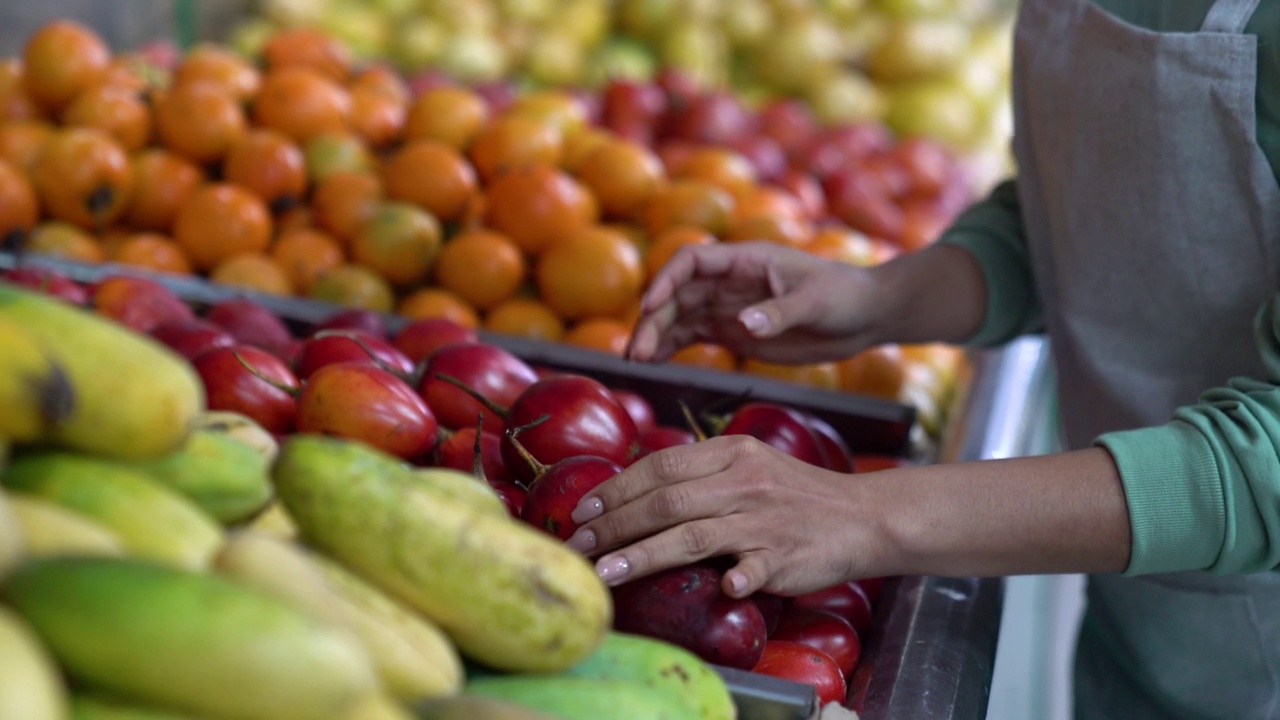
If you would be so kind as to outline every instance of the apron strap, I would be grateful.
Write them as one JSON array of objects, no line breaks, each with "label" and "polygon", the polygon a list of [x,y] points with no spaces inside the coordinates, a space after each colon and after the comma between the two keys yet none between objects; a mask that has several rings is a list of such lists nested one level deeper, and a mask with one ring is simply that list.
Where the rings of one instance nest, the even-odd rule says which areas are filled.
[{"label": "apron strap", "polygon": [[1216,0],[1206,16],[1200,31],[1233,34],[1239,34],[1243,32],[1249,20],[1259,4],[1259,0]]}]

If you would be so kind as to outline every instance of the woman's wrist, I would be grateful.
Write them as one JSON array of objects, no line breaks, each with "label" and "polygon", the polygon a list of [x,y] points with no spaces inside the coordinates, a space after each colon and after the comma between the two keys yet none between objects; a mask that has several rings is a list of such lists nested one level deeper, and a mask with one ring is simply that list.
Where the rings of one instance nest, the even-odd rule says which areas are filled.
[{"label": "woman's wrist", "polygon": [[915,253],[901,256],[870,271],[871,280],[863,303],[868,312],[865,336],[874,345],[889,343],[963,342],[978,331],[985,315],[986,293],[985,281],[981,268],[973,256],[961,248],[948,245],[935,245]]}]

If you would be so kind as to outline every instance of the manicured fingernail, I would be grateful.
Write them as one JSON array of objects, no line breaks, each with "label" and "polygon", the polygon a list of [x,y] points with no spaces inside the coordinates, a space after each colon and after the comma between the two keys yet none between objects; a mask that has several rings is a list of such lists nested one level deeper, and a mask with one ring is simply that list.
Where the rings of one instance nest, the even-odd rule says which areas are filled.
[{"label": "manicured fingernail", "polygon": [[589,497],[583,499],[575,508],[571,514],[571,519],[576,523],[581,524],[585,523],[602,515],[604,510],[602,501],[597,497]]},{"label": "manicured fingernail", "polygon": [[595,534],[591,529],[581,528],[576,531],[568,540],[566,544],[570,547],[584,554],[594,549],[597,544],[597,539]]},{"label": "manicured fingernail", "polygon": [[596,566],[597,574],[607,583],[611,585],[617,584],[624,580],[629,573],[630,569],[630,565],[626,558],[621,556],[614,556],[601,559]]},{"label": "manicured fingernail", "polygon": [[770,323],[768,316],[763,312],[757,309],[747,309],[740,314],[739,319],[743,326],[750,332],[757,335],[768,331]]},{"label": "manicured fingernail", "polygon": [[747,579],[742,573],[732,572],[729,575],[730,586],[735,594],[740,595],[745,592],[747,585]]}]

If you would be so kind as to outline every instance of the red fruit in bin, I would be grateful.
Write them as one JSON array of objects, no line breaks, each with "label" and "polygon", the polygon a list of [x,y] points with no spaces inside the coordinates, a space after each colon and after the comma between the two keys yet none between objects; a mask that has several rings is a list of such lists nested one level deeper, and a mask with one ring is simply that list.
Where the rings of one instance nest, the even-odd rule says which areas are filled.
[{"label": "red fruit in bin", "polygon": [[756,603],[765,621],[767,632],[771,637],[784,613],[790,607],[791,598],[760,591],[749,596],[751,600]]},{"label": "red fruit in bin", "polygon": [[872,602],[856,580],[849,580],[830,587],[797,596],[793,602],[792,608],[826,611],[845,619],[862,637],[870,630],[872,622]]},{"label": "red fruit in bin", "polygon": [[[419,394],[433,410],[442,426],[449,428],[475,427],[477,414],[483,414],[483,430],[500,434],[504,428],[503,419],[471,394],[475,393],[500,407],[509,407],[538,377],[527,363],[501,348],[483,343],[459,343],[440,348],[426,360],[418,385]],[[450,378],[466,388],[453,383]],[[509,464],[511,458],[504,455]]]},{"label": "red fruit in bin", "polygon": [[793,169],[787,169],[772,183],[796,199],[806,217],[812,220],[822,219],[827,214],[827,205],[825,196],[822,186],[814,176],[804,171]]},{"label": "red fruit in bin", "polygon": [[352,309],[339,312],[320,323],[313,329],[313,334],[331,330],[353,330],[361,332],[381,340],[386,340],[388,335],[386,325],[382,315],[373,311],[361,309]]},{"label": "red fruit in bin", "polygon": [[694,443],[698,440],[692,432],[679,428],[664,426],[660,426],[650,430],[641,432],[638,437],[639,450],[637,454],[637,458],[665,448]]},{"label": "red fruit in bin", "polygon": [[527,494],[526,490],[513,482],[492,481],[488,482],[505,504],[511,516],[519,520]]},{"label": "red fruit in bin", "polygon": [[90,294],[81,284],[55,271],[33,267],[24,267],[7,270],[2,277],[7,282],[40,291],[49,296],[56,297],[76,305],[87,305]]},{"label": "red fruit in bin", "polygon": [[711,91],[691,98],[687,103],[671,105],[664,123],[665,134],[670,137],[697,143],[716,145],[728,145],[754,129],[752,119],[740,102],[730,93],[722,91]]},{"label": "red fruit in bin", "polygon": [[881,577],[875,577],[871,578],[860,578],[855,581],[859,587],[863,590],[872,606],[874,608],[883,592],[885,578]]},{"label": "red fruit in bin", "polygon": [[[436,452],[438,465],[469,473],[473,472],[475,452],[476,432],[474,428],[460,428],[439,443]],[[482,432],[480,438],[481,467],[486,480],[491,484],[500,482],[509,483],[513,482],[514,478],[502,459],[500,437],[494,433]]]},{"label": "red fruit in bin", "polygon": [[661,87],[652,83],[621,79],[613,79],[607,85],[602,94],[601,123],[606,128],[616,131],[619,126],[629,123],[643,123],[648,129],[650,135],[657,119],[661,117],[667,108],[667,96]]},{"label": "red fruit in bin", "polygon": [[582,499],[593,489],[623,470],[621,465],[605,458],[587,455],[569,457],[545,466],[531,456],[520,442],[520,432],[512,432],[506,437],[535,474],[522,507],[521,518],[530,524],[563,540],[567,540],[580,526],[570,518],[572,513]]},{"label": "red fruit in bin", "polygon": [[167,321],[195,319],[195,314],[177,295],[158,283],[147,279],[125,276],[117,276],[104,279],[92,287],[90,302],[97,312],[139,332],[147,333],[156,326]]},{"label": "red fruit in bin", "polygon": [[437,350],[448,345],[464,343],[479,343],[479,337],[476,331],[446,318],[426,318],[408,324],[398,332],[392,340],[392,344],[416,364],[426,359]]},{"label": "red fruit in bin", "polygon": [[295,399],[299,386],[298,380],[283,360],[262,349],[246,345],[236,345],[228,347],[215,348],[198,356],[192,363],[205,385],[208,407],[212,410],[229,410],[248,416],[270,432],[278,434],[288,433],[293,430],[297,406]]},{"label": "red fruit in bin", "polygon": [[237,343],[230,333],[218,326],[200,319],[165,321],[151,329],[150,335],[186,359],[193,360],[205,352],[216,348],[233,346]]},{"label": "red fruit in bin", "polygon": [[856,453],[852,458],[855,471],[860,473],[904,467],[911,465],[909,461],[903,458],[889,455],[870,453]]},{"label": "red fruit in bin", "polygon": [[626,410],[628,414],[632,419],[638,430],[642,432],[654,429],[657,425],[655,412],[651,404],[641,394],[628,390],[614,388],[613,393]]},{"label": "red fruit in bin", "polygon": [[770,640],[785,640],[798,642],[825,653],[835,661],[845,679],[850,677],[861,656],[862,646],[859,634],[848,621],[830,612],[793,607],[783,614],[774,632],[770,636]]},{"label": "red fruit in bin", "polygon": [[397,349],[385,341],[361,331],[343,330],[328,330],[316,334],[302,343],[294,363],[295,372],[300,379],[305,380],[321,368],[329,365],[346,362],[364,363],[405,376],[411,376],[414,371],[414,363]]},{"label": "red fruit in bin", "polygon": [[900,237],[905,225],[905,218],[902,211],[893,201],[879,178],[856,168],[849,168],[824,178],[823,185],[829,209],[832,215],[851,227],[879,239],[897,241]]},{"label": "red fruit in bin", "polygon": [[759,609],[749,598],[734,599],[724,594],[721,588],[721,573],[706,564],[693,564],[670,569],[628,582],[613,588],[616,630],[653,637],[683,647],[708,662],[744,670],[751,670],[760,659],[766,640],[766,626]]},{"label": "red fruit in bin", "polygon": [[798,642],[783,640],[769,640],[765,645],[761,658],[751,670],[754,672],[814,686],[820,704],[843,703],[847,688],[845,678],[835,661],[825,653]]},{"label": "red fruit in bin", "polygon": [[955,164],[949,152],[937,142],[922,138],[906,138],[897,143],[892,151],[910,178],[909,194],[913,196],[934,197],[942,192],[955,168]]},{"label": "red fruit in bin", "polygon": [[[636,426],[627,411],[606,386],[586,376],[567,375],[542,379],[529,386],[509,407],[505,423],[506,430],[521,429],[520,442],[530,455],[541,463],[549,465],[570,457],[585,455],[601,457],[623,466],[628,465],[638,448]],[[510,440],[510,432],[501,438],[504,461],[518,479],[526,485],[534,480],[535,472]]]},{"label": "red fruit in bin", "polygon": [[234,336],[238,343],[257,347],[278,355],[283,355],[293,338],[292,334],[283,321],[270,311],[254,302],[246,299],[233,299],[216,303],[205,313],[205,319],[224,328]]},{"label": "red fruit in bin", "polygon": [[827,463],[826,467],[837,472],[848,473],[855,472],[851,453],[847,445],[837,431],[827,422],[821,418],[805,413],[808,426],[822,447]]},{"label": "red fruit in bin", "polygon": [[774,140],[788,155],[798,151],[811,142],[821,127],[806,104],[795,99],[780,99],[771,101],[761,108],[757,115],[757,124],[761,134]]},{"label": "red fruit in bin", "polygon": [[742,406],[735,411],[719,435],[749,435],[787,454],[819,467],[826,467],[826,460],[819,441],[808,425],[805,415],[794,409],[771,403],[753,402]]},{"label": "red fruit in bin", "polygon": [[406,460],[421,459],[435,447],[438,437],[438,425],[432,412],[411,386],[394,374],[364,363],[338,363],[320,368],[307,381],[298,398],[297,431],[320,433],[359,441]]}]

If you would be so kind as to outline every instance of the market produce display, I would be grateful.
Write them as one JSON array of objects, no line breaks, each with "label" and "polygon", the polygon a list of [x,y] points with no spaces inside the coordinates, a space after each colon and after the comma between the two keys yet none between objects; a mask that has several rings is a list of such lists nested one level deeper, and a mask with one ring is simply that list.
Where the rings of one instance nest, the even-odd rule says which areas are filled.
[{"label": "market produce display", "polygon": [[[445,317],[468,326],[622,353],[648,279],[683,245],[767,240],[847,262],[869,265],[928,244],[974,195],[974,185],[955,155],[925,136],[897,137],[876,121],[822,124],[808,105],[787,98],[752,109],[733,93],[700,86],[679,70],[664,71],[651,80],[612,79],[596,91],[518,91],[512,82],[473,87],[422,79],[415,85],[385,66],[358,64],[341,41],[310,28],[273,33],[252,60],[213,44],[180,53],[157,50],[112,55],[90,29],[59,20],[29,37],[25,53],[0,65],[0,235],[10,250],[204,276],[217,283],[275,294],[291,294],[415,317]],[[876,395],[917,405],[933,430],[950,397],[962,357],[948,348],[880,348],[844,362],[792,367],[740,360],[718,346],[694,346],[673,361],[775,377],[827,389]]]},{"label": "market produce display", "polygon": [[[660,425],[642,395],[613,390],[585,376],[536,368],[444,319],[419,320],[388,337],[376,314],[350,310],[301,332],[245,299],[193,308],[152,280],[122,275],[82,285],[44,269],[6,271],[0,281],[0,321],[13,324],[17,364],[0,374],[28,379],[3,385],[5,406],[37,415],[33,429],[4,430],[13,450],[0,479],[0,604],[14,611],[14,659],[32,667],[21,689],[0,683],[0,709],[21,701],[47,708],[31,718],[64,717],[67,704],[114,703],[212,718],[400,718],[412,701],[458,696],[525,707],[557,718],[587,718],[623,703],[634,718],[733,718],[736,713],[723,680],[706,663],[762,672],[821,687],[799,662],[767,662],[773,642],[797,642],[835,668],[842,689],[856,666],[881,580],[859,581],[791,600],[765,595],[734,601],[721,593],[719,561],[681,568],[609,590],[564,539],[576,529],[568,513],[590,489],[648,452],[718,434],[746,433],[804,460],[848,473],[867,463],[904,462],[854,453],[819,419],[794,408],[749,402],[723,416],[691,412],[689,428]],[[84,434],[63,432],[77,418],[49,411],[109,389],[106,383],[29,382],[34,378],[68,378],[74,355],[93,356],[101,345],[148,352],[151,364],[120,368],[120,384],[163,371],[190,381],[151,387],[150,405],[183,407],[169,445],[138,450],[87,443],[131,411],[118,405]],[[329,415],[344,421],[308,430],[308,391],[322,394]],[[104,695],[69,694],[50,664]],[[69,331],[61,346],[37,342],[54,322]],[[353,373],[339,384],[323,384],[330,372]],[[37,348],[44,365],[32,365],[27,348]]]},{"label": "market produce display", "polygon": [[727,87],[755,104],[785,96],[806,99],[826,123],[884,119],[897,133],[929,135],[965,153],[1004,154],[1007,137],[1009,42],[1012,3],[990,0],[704,0],[682,2],[670,0],[458,0],[357,2],[350,0],[262,0],[255,5],[257,16],[238,25],[230,41],[247,54],[257,54],[275,30],[288,27],[317,27],[347,42],[359,57],[388,60],[408,73],[445,75],[471,84],[514,80],[532,87],[600,87],[615,77],[647,81],[666,68],[679,68],[705,87]]}]

